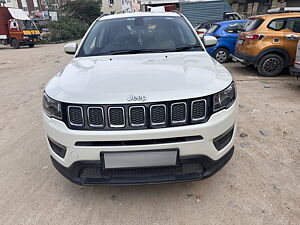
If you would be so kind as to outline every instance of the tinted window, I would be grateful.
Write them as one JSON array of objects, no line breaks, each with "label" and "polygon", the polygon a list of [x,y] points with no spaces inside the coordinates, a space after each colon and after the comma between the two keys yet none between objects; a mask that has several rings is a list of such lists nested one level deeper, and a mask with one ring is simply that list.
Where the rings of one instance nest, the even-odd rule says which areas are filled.
[{"label": "tinted window", "polygon": [[237,33],[242,30],[243,30],[243,29],[245,25],[245,23],[234,23],[236,24],[232,24],[228,26],[225,30],[225,32],[232,33]]},{"label": "tinted window", "polygon": [[221,26],[217,24],[213,24],[208,30],[206,33],[209,34],[216,32],[217,30],[217,29]]},{"label": "tinted window", "polygon": [[255,30],[265,21],[262,19],[253,19],[249,20],[246,24],[245,29],[246,32]]},{"label": "tinted window", "polygon": [[285,19],[276,19],[272,21],[271,21],[268,26],[268,28],[273,30],[278,31],[284,29],[286,21]]},{"label": "tinted window", "polygon": [[[176,48],[192,45],[199,45],[198,40],[186,22],[182,17],[166,17],[151,16],[147,17],[130,17],[126,18],[102,20],[97,22],[91,30],[84,42],[81,48],[78,56],[92,56],[110,54],[123,51],[128,51],[133,50],[138,51],[142,51],[150,50],[154,52],[159,50],[164,51],[175,51]],[[199,47],[192,50],[200,50]]]},{"label": "tinted window", "polygon": [[288,23],[287,28],[288,29],[294,32],[299,33],[300,33],[300,18],[291,18]]},{"label": "tinted window", "polygon": [[236,14],[226,14],[226,18],[224,19],[229,20],[240,20],[241,18]]}]

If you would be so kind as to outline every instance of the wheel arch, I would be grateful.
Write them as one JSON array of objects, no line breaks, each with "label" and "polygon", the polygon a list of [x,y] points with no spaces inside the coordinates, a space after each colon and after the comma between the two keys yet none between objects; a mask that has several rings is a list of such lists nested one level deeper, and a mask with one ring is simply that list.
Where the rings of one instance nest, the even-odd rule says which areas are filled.
[{"label": "wheel arch", "polygon": [[284,67],[287,67],[289,65],[290,59],[289,53],[284,49],[276,47],[271,47],[273,48],[269,48],[265,50],[259,54],[258,59],[255,65],[256,66],[257,66],[261,59],[263,57],[269,54],[276,54],[280,56],[284,61]]}]

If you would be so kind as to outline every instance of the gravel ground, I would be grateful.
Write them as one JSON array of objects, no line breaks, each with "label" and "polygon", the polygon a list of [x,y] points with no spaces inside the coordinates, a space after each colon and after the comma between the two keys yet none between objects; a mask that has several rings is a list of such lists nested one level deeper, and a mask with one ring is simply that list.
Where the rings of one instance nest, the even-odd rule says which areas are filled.
[{"label": "gravel ground", "polygon": [[151,224],[155,225],[210,224],[243,224],[298,225],[300,220],[300,82],[287,73],[275,78],[263,78],[258,76],[255,70],[244,67],[237,63],[229,63],[225,65],[235,78],[239,93],[239,123],[234,157],[218,174],[204,181],[174,184],[126,187],[84,187],[73,184],[61,176],[51,164],[45,142],[41,118],[41,104],[43,88],[48,80],[65,66],[72,57],[63,53],[62,43],[57,45],[40,45],[33,49],[23,48],[17,50],[1,46],[0,51],[0,147],[1,151],[0,158],[0,212],[1,224],[60,224]]}]

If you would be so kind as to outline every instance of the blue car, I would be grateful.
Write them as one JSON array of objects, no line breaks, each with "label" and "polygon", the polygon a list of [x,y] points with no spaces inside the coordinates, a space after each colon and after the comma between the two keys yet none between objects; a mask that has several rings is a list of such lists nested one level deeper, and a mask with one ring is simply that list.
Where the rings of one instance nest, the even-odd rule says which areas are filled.
[{"label": "blue car", "polygon": [[217,22],[213,24],[212,25],[205,35],[206,36],[213,36],[217,38],[218,40],[217,45],[213,47],[209,48],[207,48],[208,53],[215,58],[218,62],[223,63],[227,62],[230,58],[230,54],[234,55],[235,47],[237,40],[239,31],[243,30],[244,27],[247,21],[248,20],[231,20],[233,21],[229,21]]}]

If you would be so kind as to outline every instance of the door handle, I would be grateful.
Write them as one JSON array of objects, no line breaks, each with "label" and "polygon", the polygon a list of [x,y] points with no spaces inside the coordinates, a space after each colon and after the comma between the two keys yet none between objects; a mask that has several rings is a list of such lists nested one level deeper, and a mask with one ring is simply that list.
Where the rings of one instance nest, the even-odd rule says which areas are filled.
[{"label": "door handle", "polygon": [[294,34],[289,34],[285,35],[285,36],[287,40],[295,40],[299,39],[299,36]]}]

